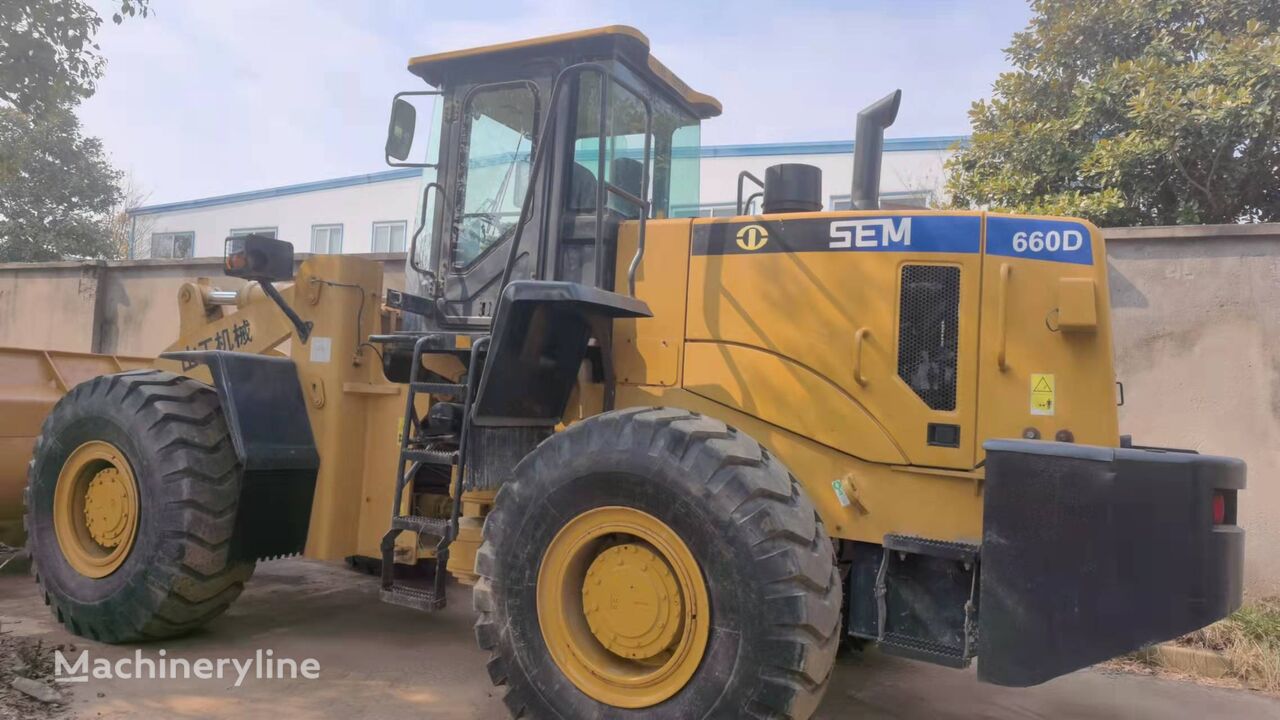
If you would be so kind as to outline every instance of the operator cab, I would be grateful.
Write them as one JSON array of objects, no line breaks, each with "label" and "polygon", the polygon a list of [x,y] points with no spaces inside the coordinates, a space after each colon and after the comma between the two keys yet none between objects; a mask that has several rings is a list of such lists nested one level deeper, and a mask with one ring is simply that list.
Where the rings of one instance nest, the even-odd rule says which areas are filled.
[{"label": "operator cab", "polygon": [[[509,280],[527,279],[569,282],[626,294],[626,280],[613,278],[619,223],[646,219],[695,216],[698,203],[700,120],[720,114],[720,102],[688,87],[650,54],[648,38],[632,27],[610,27],[413,58],[408,69],[438,90],[397,94],[387,144],[389,164],[423,168],[417,227],[408,248],[406,291],[426,299],[426,315],[406,316],[407,330],[485,328],[491,324],[502,286]],[[430,140],[414,148],[415,106],[431,97]]]}]

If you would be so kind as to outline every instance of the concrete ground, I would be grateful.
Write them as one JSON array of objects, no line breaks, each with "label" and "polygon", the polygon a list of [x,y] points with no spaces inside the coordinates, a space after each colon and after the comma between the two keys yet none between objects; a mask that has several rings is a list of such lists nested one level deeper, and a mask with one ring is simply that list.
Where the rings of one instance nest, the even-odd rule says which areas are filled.
[{"label": "concrete ground", "polygon": [[[259,649],[273,649],[275,657],[315,658],[321,665],[321,680],[249,680],[236,689],[234,679],[167,681],[91,680],[85,684],[60,686],[72,694],[68,715],[79,718],[273,718],[277,720],[415,718],[442,720],[507,717],[484,669],[485,656],[473,643],[469,589],[453,586],[448,610],[432,616],[379,603],[374,578],[358,575],[342,567],[292,559],[261,565],[248,590],[231,610],[195,636],[142,648],[153,659],[163,647],[167,657],[247,659]],[[1280,718],[1280,700],[1253,693],[1143,676],[1082,671],[1031,689],[1015,690],[977,684],[972,672],[953,671],[870,653],[839,665],[818,719],[856,718],[860,720],[1064,718],[1133,720],[1187,718]],[[0,576],[0,631],[89,649],[91,657],[132,658],[135,648],[104,646],[71,636],[54,623],[29,576]]]}]

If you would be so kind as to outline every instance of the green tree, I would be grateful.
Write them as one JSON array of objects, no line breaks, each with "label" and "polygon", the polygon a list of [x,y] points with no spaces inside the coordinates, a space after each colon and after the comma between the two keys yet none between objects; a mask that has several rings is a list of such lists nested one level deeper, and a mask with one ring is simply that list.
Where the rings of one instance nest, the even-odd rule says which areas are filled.
[{"label": "green tree", "polygon": [[954,205],[1034,213],[1078,215],[1106,225],[1213,223],[1280,220],[1280,2],[1256,0],[1032,0],[1033,18],[1027,30],[1016,34],[1006,53],[1015,69],[998,76],[991,101],[978,100],[971,108],[972,139],[948,161],[948,187]]},{"label": "green tree", "polygon": [[[119,175],[107,161],[100,140],[83,136],[74,112],[79,102],[92,95],[105,64],[93,39],[102,23],[101,17],[83,0],[0,0],[0,261],[37,261],[76,257],[114,257],[117,252],[110,239],[111,209],[120,196]],[[149,14],[148,0],[122,0],[112,19],[118,23],[126,16]]]},{"label": "green tree", "polygon": [[[90,5],[82,0],[6,0],[0,3],[0,102],[32,115],[40,115],[46,108],[68,102],[74,102],[91,96],[105,66],[98,46],[93,40],[103,21]],[[150,0],[121,0],[119,11],[113,14],[113,21],[118,24],[127,16],[148,16]]]},{"label": "green tree", "polygon": [[58,105],[46,109],[35,123],[26,115],[13,109],[0,109],[0,153],[14,156],[17,170],[5,178],[0,186],[0,260],[11,262],[51,261],[71,257],[111,258],[119,254],[112,242],[108,224],[112,207],[120,195],[119,183],[120,173],[113,169],[104,154],[101,141],[81,134],[78,120],[68,106]]}]

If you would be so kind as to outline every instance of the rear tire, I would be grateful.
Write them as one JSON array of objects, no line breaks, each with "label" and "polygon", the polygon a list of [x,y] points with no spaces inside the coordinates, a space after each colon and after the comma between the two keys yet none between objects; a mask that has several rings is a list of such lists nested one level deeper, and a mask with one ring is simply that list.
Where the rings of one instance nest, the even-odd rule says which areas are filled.
[{"label": "rear tire", "polygon": [[[507,688],[503,698],[514,718],[769,718],[801,720],[812,715],[824,693],[838,645],[842,591],[831,542],[810,501],[779,461],[752,439],[714,419],[677,409],[643,408],[606,413],[580,422],[546,440],[516,467],[513,479],[503,486],[487,519],[476,565],[480,579],[474,591],[477,642],[492,655],[487,667],[493,684]],[[696,560],[709,600],[708,634],[695,671],[678,689],[654,705],[623,707],[608,701],[609,692],[585,692],[548,647],[548,634],[540,619],[549,610],[537,586],[545,565],[554,563],[563,529],[602,512],[602,508],[639,512],[673,532]],[[636,541],[609,534],[600,538],[601,558],[619,543]],[[573,603],[575,585],[566,583],[559,597]]]},{"label": "rear tire", "polygon": [[[54,614],[71,632],[110,644],[176,637],[198,628],[226,610],[253,573],[254,563],[232,560],[230,553],[241,483],[238,462],[216,393],[208,386],[188,378],[161,371],[145,370],[93,378],[73,388],[46,418],[29,464],[26,517],[34,573]],[[86,512],[63,509],[62,520],[55,520],[61,495],[55,491],[69,461],[76,463],[76,450],[88,445],[115,449],[124,466],[119,471],[132,477],[136,497],[125,517],[132,515],[131,543],[122,559],[86,574],[83,554],[68,537],[67,524]],[[97,466],[89,465],[84,472],[93,473]]]}]

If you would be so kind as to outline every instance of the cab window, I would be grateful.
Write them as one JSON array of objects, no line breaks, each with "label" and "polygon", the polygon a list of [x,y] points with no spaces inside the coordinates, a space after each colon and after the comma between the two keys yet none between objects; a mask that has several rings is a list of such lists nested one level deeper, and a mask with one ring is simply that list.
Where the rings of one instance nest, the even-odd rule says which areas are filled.
[{"label": "cab window", "polygon": [[[698,203],[699,143],[699,120],[659,97],[652,101],[653,113],[649,176],[650,199],[652,203],[651,217],[659,218],[687,214],[681,210],[696,210]],[[634,195],[640,195],[643,178],[645,110],[642,100],[620,84],[612,81],[606,113],[604,173],[606,181]],[[593,72],[579,77],[573,156],[565,209],[572,213],[594,213],[597,200],[600,143],[599,112],[601,77]],[[607,208],[625,218],[636,218],[639,211],[635,205],[613,194],[606,194]]]},{"label": "cab window", "polygon": [[471,94],[464,111],[462,134],[461,195],[456,204],[456,233],[453,250],[454,268],[465,267],[513,233],[517,224],[529,179],[537,120],[537,99],[533,87],[525,82],[480,89]]}]

